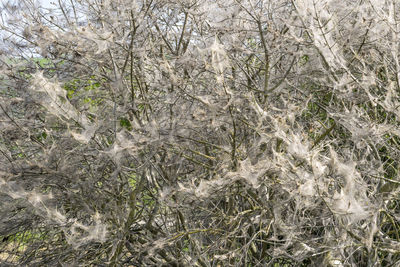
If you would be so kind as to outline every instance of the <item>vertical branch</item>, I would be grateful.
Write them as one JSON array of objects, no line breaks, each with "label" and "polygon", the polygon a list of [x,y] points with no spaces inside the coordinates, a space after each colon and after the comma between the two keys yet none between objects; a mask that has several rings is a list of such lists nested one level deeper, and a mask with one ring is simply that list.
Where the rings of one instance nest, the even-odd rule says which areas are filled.
[{"label": "vertical branch", "polygon": [[263,31],[261,23],[261,20],[257,20],[258,30],[260,35],[261,41],[263,47],[264,53],[265,66],[264,75],[264,89],[263,87],[264,95],[264,100],[263,102],[265,103],[267,99],[267,95],[269,79],[269,70],[270,66],[269,54],[267,45],[266,41],[264,37]]},{"label": "vertical branch", "polygon": [[185,11],[185,16],[183,25],[182,30],[177,46],[176,51],[176,55],[179,55],[179,51],[181,46],[182,41],[183,41],[184,34],[186,30],[186,27],[188,19],[188,13],[189,12]]},{"label": "vertical branch", "polygon": [[237,130],[235,118],[234,118],[232,110],[232,106],[230,106],[229,109],[230,114],[232,121],[233,127],[233,131],[231,135],[231,145],[232,149],[231,154],[231,159],[233,166],[233,170],[236,171],[237,167],[236,150],[237,146],[236,144],[237,134]]},{"label": "vertical branch", "polygon": [[69,18],[68,17],[62,5],[61,0],[58,0],[59,6],[68,24],[70,24]]}]

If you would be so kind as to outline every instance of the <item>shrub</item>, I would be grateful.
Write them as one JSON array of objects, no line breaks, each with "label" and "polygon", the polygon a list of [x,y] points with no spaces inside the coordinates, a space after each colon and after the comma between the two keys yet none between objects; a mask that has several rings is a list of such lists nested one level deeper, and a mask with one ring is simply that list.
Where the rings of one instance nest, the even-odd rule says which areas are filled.
[{"label": "shrub", "polygon": [[1,258],[5,263],[38,266],[74,265],[123,266],[355,266],[396,265],[399,261],[399,151],[399,26],[398,3],[394,1],[271,0],[179,1],[170,0],[144,1],[119,0],[111,1],[72,0],[59,2],[50,9],[41,8],[30,1],[3,4],[4,19],[0,26],[6,45],[2,52],[0,164],[0,236]]}]

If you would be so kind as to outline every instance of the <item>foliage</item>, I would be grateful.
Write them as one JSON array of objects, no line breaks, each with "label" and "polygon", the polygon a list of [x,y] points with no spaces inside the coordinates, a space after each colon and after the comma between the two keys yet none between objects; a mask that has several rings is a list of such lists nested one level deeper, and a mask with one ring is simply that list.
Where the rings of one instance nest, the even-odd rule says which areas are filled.
[{"label": "foliage", "polygon": [[121,0],[105,1],[81,0],[59,1],[50,9],[41,8],[30,0],[3,3],[0,28],[5,44],[1,51],[0,118],[0,262],[22,266],[378,266],[397,266],[400,261],[400,207],[399,203],[400,133],[399,24],[398,1],[270,0],[201,0]]}]

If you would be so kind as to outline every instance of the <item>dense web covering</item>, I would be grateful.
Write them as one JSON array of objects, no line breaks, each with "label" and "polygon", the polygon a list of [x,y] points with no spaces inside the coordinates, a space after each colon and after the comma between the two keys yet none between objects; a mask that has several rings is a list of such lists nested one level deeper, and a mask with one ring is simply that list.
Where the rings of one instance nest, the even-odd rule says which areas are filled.
[{"label": "dense web covering", "polygon": [[1,7],[0,33],[4,43],[0,51],[0,263],[18,266],[374,266],[396,266],[400,264],[400,22],[398,1],[276,0],[84,0],[54,1],[50,8],[44,8],[31,0],[4,1]]}]

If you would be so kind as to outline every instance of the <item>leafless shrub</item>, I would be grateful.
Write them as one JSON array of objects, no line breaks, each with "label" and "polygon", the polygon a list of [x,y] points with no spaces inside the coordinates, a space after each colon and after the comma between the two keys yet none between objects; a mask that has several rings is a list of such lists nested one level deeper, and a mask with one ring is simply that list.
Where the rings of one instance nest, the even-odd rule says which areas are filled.
[{"label": "leafless shrub", "polygon": [[399,262],[400,235],[399,194],[399,127],[400,111],[398,3],[394,1],[273,0],[177,1],[116,0],[112,1],[72,0],[59,2],[50,9],[41,8],[30,1],[19,1],[17,10],[9,3],[2,6],[3,14],[0,30],[7,45],[1,54],[0,145],[0,258],[4,263],[38,266],[148,266],[396,266]]}]

